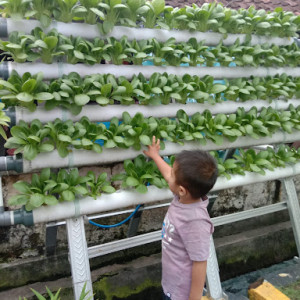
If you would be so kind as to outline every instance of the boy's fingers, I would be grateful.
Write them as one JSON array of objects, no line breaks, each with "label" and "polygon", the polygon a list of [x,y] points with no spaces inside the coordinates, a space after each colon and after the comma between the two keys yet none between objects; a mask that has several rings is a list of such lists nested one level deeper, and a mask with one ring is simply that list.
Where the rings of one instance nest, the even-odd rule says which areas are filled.
[{"label": "boy's fingers", "polygon": [[160,139],[157,139],[156,145],[159,146],[160,144]]},{"label": "boy's fingers", "polygon": [[153,136],[152,139],[152,144],[155,145],[155,136]]}]

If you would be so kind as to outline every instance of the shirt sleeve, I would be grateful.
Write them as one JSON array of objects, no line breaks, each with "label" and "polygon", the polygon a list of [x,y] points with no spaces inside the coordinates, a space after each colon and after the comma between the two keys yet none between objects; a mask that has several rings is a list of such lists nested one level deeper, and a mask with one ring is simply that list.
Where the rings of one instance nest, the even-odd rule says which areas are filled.
[{"label": "shirt sleeve", "polygon": [[187,223],[182,226],[178,229],[179,234],[183,242],[185,248],[189,256],[192,261],[205,261],[209,258],[210,241],[212,226],[212,224],[206,220],[194,220]]}]

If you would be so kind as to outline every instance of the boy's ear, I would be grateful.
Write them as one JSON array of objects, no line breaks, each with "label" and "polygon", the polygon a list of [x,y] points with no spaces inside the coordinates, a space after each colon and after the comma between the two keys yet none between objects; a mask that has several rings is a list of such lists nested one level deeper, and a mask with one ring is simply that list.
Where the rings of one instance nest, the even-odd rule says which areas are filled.
[{"label": "boy's ear", "polygon": [[186,196],[188,192],[186,188],[180,185],[179,188],[179,196],[184,197],[182,196]]}]

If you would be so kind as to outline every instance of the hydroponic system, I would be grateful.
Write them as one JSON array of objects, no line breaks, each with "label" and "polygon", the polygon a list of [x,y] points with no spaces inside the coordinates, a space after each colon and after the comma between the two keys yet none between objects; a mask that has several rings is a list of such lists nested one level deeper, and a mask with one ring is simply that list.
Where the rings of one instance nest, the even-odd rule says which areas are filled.
[{"label": "hydroponic system", "polygon": [[[11,135],[4,146],[15,151],[13,156],[0,157],[0,170],[3,175],[9,172],[28,173],[41,170],[40,175],[34,174],[30,183],[19,181],[13,185],[20,193],[9,200],[10,205],[23,205],[21,210],[0,211],[0,226],[19,224],[31,225],[43,222],[67,220],[68,233],[74,290],[77,300],[84,283],[92,291],[88,258],[97,256],[96,252],[87,249],[84,230],[83,216],[140,204],[169,200],[172,196],[164,180],[153,163],[146,160],[140,151],[150,144],[153,135],[162,140],[162,154],[171,165],[175,154],[185,149],[202,149],[210,151],[217,158],[220,176],[213,190],[217,190],[283,178],[290,201],[265,208],[213,219],[218,225],[288,208],[291,216],[298,252],[300,252],[299,204],[291,177],[300,174],[300,151],[284,145],[300,139],[300,53],[296,32],[300,30],[300,17],[278,8],[272,13],[252,8],[233,10],[214,3],[182,8],[166,7],[163,0],[93,0],[1,1],[2,17],[0,21],[0,48],[9,59],[0,65],[0,93],[3,109],[0,115],[0,125],[11,125]],[[80,177],[76,167],[107,164],[124,161],[124,172],[108,178],[106,172],[97,176],[92,172]],[[218,265],[214,254],[208,270],[209,293],[213,299],[220,299],[223,295],[216,270],[210,271]],[[147,240],[146,235],[130,245],[137,245],[159,239],[159,234],[153,232]],[[238,149],[233,156],[223,160],[217,150]],[[84,266],[78,264],[74,243],[84,257]],[[273,144],[277,146],[258,151],[251,148],[265,144]],[[122,181],[121,189],[116,191],[113,181]],[[49,168],[63,168],[56,174]],[[78,267],[85,275],[77,276]],[[0,135],[6,135],[0,126]],[[122,244],[118,249],[130,247]]]}]

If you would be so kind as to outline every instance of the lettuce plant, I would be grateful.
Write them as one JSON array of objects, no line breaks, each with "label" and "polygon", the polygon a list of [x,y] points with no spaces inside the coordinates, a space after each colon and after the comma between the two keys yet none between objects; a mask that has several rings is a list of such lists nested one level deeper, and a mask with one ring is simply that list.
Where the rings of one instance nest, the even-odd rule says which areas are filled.
[{"label": "lettuce plant", "polygon": [[109,33],[118,22],[121,18],[120,14],[121,14],[123,10],[128,10],[128,6],[122,3],[122,0],[103,0],[98,4],[100,11],[104,11],[105,16],[104,18],[104,22],[99,24],[99,28],[101,33],[105,34]]},{"label": "lettuce plant", "polygon": [[9,40],[7,41],[0,41],[0,49],[4,51],[3,55],[4,54],[10,55],[13,61],[22,63],[26,61],[29,57],[29,53],[34,54],[28,48],[27,42],[28,38],[28,36],[22,36],[17,32],[12,32],[9,36]]},{"label": "lettuce plant", "polygon": [[105,17],[104,13],[98,8],[100,3],[103,1],[99,0],[81,0],[80,2],[80,6],[76,8],[76,15],[82,17],[85,23],[91,24],[95,24],[99,21],[97,20],[102,20],[102,22],[105,18]]},{"label": "lettuce plant", "polygon": [[3,103],[0,103],[0,135],[6,140],[7,140],[7,136],[3,128],[3,126],[7,126],[7,127],[9,126],[10,118],[5,114],[5,110],[4,112],[3,110],[5,106]]},{"label": "lettuce plant", "polygon": [[30,160],[34,159],[38,153],[43,152],[49,152],[53,151],[54,147],[53,142],[48,140],[46,137],[49,136],[49,132],[48,128],[43,127],[42,123],[38,120],[33,120],[30,125],[30,128],[24,121],[20,121],[18,125],[11,128],[12,137],[8,139],[6,143],[5,142],[5,147],[12,149],[16,149],[15,154],[22,152],[25,159]]},{"label": "lettuce plant", "polygon": [[40,21],[41,25],[45,28],[49,26],[52,20],[51,21],[52,16],[52,12],[54,8],[54,0],[32,0],[31,5],[32,3],[32,9],[31,11],[35,18]]},{"label": "lettuce plant", "polygon": [[146,185],[151,184],[157,186],[158,188],[162,188],[167,186],[166,181],[162,177],[162,176],[158,171],[157,167],[153,161],[147,161],[144,155],[140,155],[133,160],[125,160],[124,165],[125,173],[118,174],[112,177],[112,181],[117,181],[122,180],[122,188],[134,188],[137,192],[142,193],[147,193],[148,190]]},{"label": "lettuce plant", "polygon": [[39,73],[33,76],[28,72],[24,73],[22,77],[18,76],[18,74],[13,70],[8,81],[0,80],[0,85],[3,87],[0,92],[1,98],[7,106],[12,106],[19,105],[25,107],[30,111],[34,111],[36,107],[35,101],[47,101],[53,99],[53,94],[48,92],[47,91],[47,85],[42,81],[43,77],[43,73]]},{"label": "lettuce plant", "polygon": [[54,16],[56,20],[61,21],[67,23],[72,21],[76,15],[76,11],[78,6],[77,4],[77,0],[55,0],[53,10],[53,16]]},{"label": "lettuce plant", "polygon": [[100,196],[102,192],[107,193],[111,193],[115,192],[115,188],[110,185],[112,184],[108,181],[107,180],[107,173],[103,173],[98,176],[98,177],[91,171],[90,170],[87,174],[87,176],[89,179],[86,184],[89,188],[88,196],[90,196],[94,198],[95,199]]},{"label": "lettuce plant", "polygon": [[146,28],[153,28],[155,27],[157,18],[163,13],[165,6],[165,1],[163,0],[153,0],[150,2],[151,1],[147,1],[145,5],[141,7],[139,11],[143,17],[142,16],[142,20],[144,23]]},{"label": "lettuce plant", "polygon": [[126,6],[127,4],[128,9],[122,9],[120,23],[123,25],[132,27],[136,27],[138,22],[141,22],[141,12],[144,11],[145,7],[146,0],[127,0],[125,4]]},{"label": "lettuce plant", "polygon": [[47,34],[44,33],[42,29],[37,27],[32,32],[34,37],[30,36],[29,35],[29,40],[33,39],[32,40],[33,42],[34,43],[30,44],[29,49],[35,49],[34,54],[33,54],[28,58],[32,61],[39,58],[45,63],[51,64],[53,62],[53,58],[57,57],[64,55],[64,52],[58,49],[59,43],[58,45],[59,39],[58,34],[56,30],[52,30]]},{"label": "lettuce plant", "polygon": [[9,16],[14,19],[18,20],[32,16],[32,14],[30,10],[30,4],[31,0],[3,0],[5,1],[0,1],[0,4],[2,8],[1,11],[4,16]]}]

